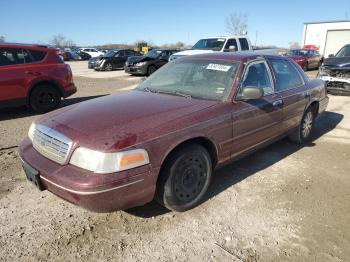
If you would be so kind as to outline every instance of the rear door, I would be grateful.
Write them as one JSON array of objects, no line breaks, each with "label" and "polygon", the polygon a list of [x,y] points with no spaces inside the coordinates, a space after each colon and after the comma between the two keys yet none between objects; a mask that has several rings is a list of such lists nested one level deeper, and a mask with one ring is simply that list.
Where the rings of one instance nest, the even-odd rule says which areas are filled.
[{"label": "rear door", "polygon": [[288,60],[283,58],[270,58],[269,61],[273,69],[274,74],[276,82],[276,86],[279,93],[283,101],[283,121],[281,127],[283,132],[287,131],[296,126],[300,123],[302,117],[305,109],[310,97],[310,94],[308,90],[302,77],[294,64]]},{"label": "rear door", "polygon": [[9,100],[24,100],[26,96],[27,70],[25,66],[25,60],[23,52],[21,48],[0,48],[0,101]]},{"label": "rear door", "polygon": [[234,144],[232,157],[238,154],[248,150],[264,142],[271,140],[281,134],[280,126],[282,119],[282,108],[283,104],[280,95],[276,92],[270,68],[264,59],[260,59],[247,64],[245,69],[238,94],[240,94],[246,87],[257,87],[263,89],[264,95],[261,99],[257,99],[245,101],[240,101],[238,107],[242,109],[233,113]]}]

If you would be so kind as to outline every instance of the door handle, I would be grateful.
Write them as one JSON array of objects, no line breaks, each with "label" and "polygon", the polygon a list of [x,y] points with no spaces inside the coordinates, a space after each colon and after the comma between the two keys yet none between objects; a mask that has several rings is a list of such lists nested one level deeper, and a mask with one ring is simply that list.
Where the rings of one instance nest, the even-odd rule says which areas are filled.
[{"label": "door handle", "polygon": [[271,104],[275,107],[281,107],[283,104],[283,100],[280,99],[275,101]]},{"label": "door handle", "polygon": [[307,90],[304,94],[305,99],[306,98],[310,97],[310,92],[308,91]]}]

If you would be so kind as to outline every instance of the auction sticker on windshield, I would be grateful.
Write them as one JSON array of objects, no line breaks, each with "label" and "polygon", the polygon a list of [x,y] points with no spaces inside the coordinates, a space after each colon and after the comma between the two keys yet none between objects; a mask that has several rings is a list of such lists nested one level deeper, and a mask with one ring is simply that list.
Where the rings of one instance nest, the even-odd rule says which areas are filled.
[{"label": "auction sticker on windshield", "polygon": [[231,67],[231,66],[219,64],[209,64],[206,68],[206,69],[211,70],[222,71],[227,72]]}]

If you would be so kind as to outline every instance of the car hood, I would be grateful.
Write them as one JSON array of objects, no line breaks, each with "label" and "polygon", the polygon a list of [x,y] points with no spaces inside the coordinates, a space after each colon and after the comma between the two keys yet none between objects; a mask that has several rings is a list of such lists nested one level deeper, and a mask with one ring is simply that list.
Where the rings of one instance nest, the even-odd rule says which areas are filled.
[{"label": "car hood", "polygon": [[323,62],[324,67],[325,66],[332,67],[350,67],[350,57],[333,57],[329,58],[325,58]]},{"label": "car hood", "polygon": [[145,56],[131,56],[133,57],[129,57],[127,60],[129,64],[132,64],[144,61],[149,61],[154,60],[156,59]]},{"label": "car hood", "polygon": [[45,115],[36,122],[42,124],[58,131],[70,138],[78,145],[105,152],[112,152],[149,140],[154,139],[162,135],[187,127],[193,123],[198,123],[197,114],[219,103],[218,101],[200,100],[168,95],[150,93],[141,91],[134,90],[129,92],[101,97],[60,109]]},{"label": "car hood", "polygon": [[203,54],[212,53],[216,51],[210,50],[188,50],[184,51],[178,52],[172,55],[177,56],[186,56],[199,54]]}]

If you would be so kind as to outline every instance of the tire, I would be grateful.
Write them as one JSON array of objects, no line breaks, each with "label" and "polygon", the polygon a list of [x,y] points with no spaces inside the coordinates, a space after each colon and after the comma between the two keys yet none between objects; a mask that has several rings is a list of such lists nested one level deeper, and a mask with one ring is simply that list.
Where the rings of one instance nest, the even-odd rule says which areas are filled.
[{"label": "tire", "polygon": [[31,93],[29,99],[29,104],[33,111],[37,113],[45,113],[53,110],[59,107],[61,100],[61,96],[59,92],[54,86],[48,84],[44,84],[36,87],[34,89]]},{"label": "tire", "polygon": [[104,70],[107,71],[112,71],[113,69],[113,67],[111,63],[106,63],[104,67]]},{"label": "tire", "polygon": [[155,66],[149,66],[147,70],[147,75],[149,76],[153,74],[157,69]]},{"label": "tire", "polygon": [[309,107],[304,114],[300,123],[296,129],[289,137],[290,140],[299,144],[302,144],[310,140],[311,135],[314,125],[315,118],[314,114],[313,107]]},{"label": "tire", "polygon": [[207,150],[202,146],[195,144],[189,144],[173,152],[166,161],[165,165],[162,169],[157,182],[156,200],[162,205],[168,209],[173,211],[182,212],[190,209],[198,205],[201,201],[207,190],[210,183],[212,172],[212,165],[210,156]]}]

